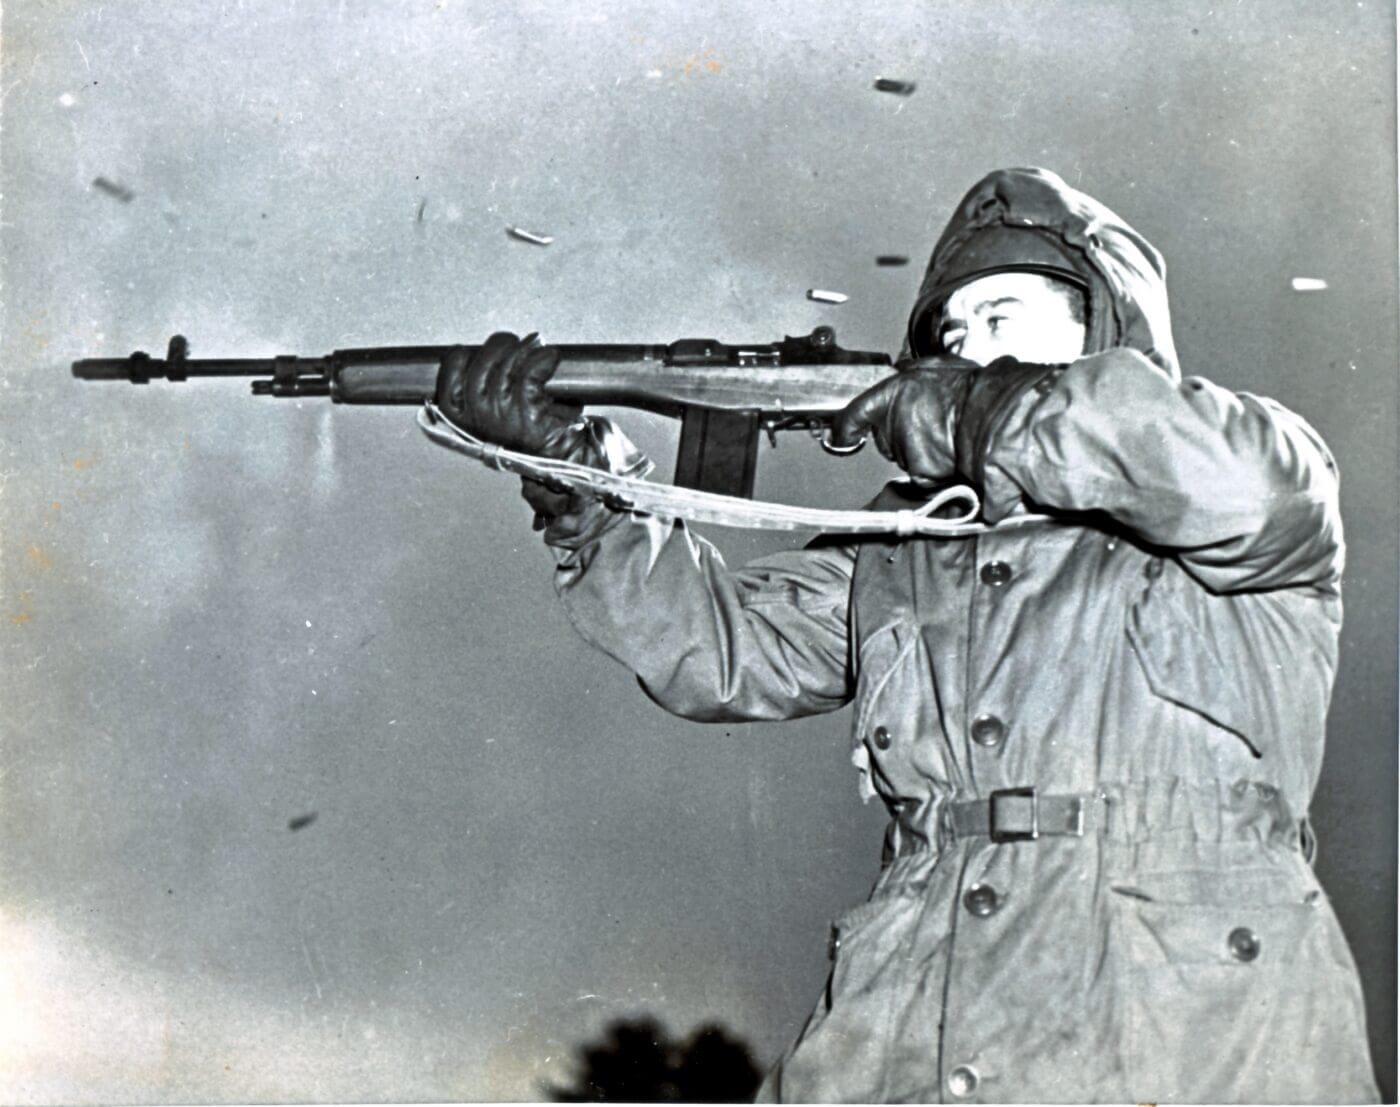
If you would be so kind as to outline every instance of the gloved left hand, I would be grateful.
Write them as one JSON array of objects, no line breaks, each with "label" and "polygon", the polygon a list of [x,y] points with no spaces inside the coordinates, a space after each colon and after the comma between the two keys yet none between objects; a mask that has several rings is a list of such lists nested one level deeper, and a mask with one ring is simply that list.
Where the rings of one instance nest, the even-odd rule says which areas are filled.
[{"label": "gloved left hand", "polygon": [[456,425],[476,436],[509,449],[564,460],[586,461],[578,455],[587,440],[580,419],[582,407],[550,396],[544,388],[560,361],[557,349],[542,345],[534,333],[521,339],[507,332],[496,332],[475,350],[460,346],[451,348],[444,357],[437,376],[435,400],[440,410]]},{"label": "gloved left hand", "polygon": [[[603,460],[581,419],[582,407],[549,397],[544,386],[558,365],[559,351],[540,344],[534,333],[521,340],[508,332],[497,332],[475,351],[455,346],[442,360],[436,384],[435,402],[444,415],[463,430],[507,449],[603,468]],[[563,488],[523,477],[522,494],[536,513],[535,527],[542,530],[549,520],[581,510],[580,497]]]},{"label": "gloved left hand", "polygon": [[880,453],[914,478],[932,482],[952,477],[957,469],[957,431],[965,403],[980,369],[976,362],[954,357],[935,357],[915,362],[853,399],[833,422],[831,441],[835,447],[854,447],[867,436],[872,436]]}]

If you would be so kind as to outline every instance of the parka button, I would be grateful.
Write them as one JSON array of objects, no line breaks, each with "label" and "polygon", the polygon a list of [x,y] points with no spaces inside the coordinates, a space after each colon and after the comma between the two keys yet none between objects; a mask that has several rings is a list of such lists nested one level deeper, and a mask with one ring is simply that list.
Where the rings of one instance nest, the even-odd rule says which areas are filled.
[{"label": "parka button", "polygon": [[980,571],[980,577],[983,583],[990,587],[997,588],[1003,586],[1010,581],[1012,574],[1011,567],[1005,562],[997,560],[986,563]]},{"label": "parka button", "polygon": [[1165,563],[1163,559],[1158,557],[1154,557],[1149,560],[1144,568],[1144,575],[1149,580],[1155,580],[1161,576],[1165,568]]},{"label": "parka button", "polygon": [[971,736],[974,742],[981,746],[988,748],[999,747],[1006,737],[1006,726],[996,715],[983,713],[973,719],[971,726]]},{"label": "parka button", "polygon": [[883,726],[879,726],[874,730],[872,738],[876,747],[881,750],[887,750],[891,744],[891,736],[887,728]]},{"label": "parka button", "polygon": [[1258,957],[1261,945],[1259,938],[1253,931],[1246,927],[1240,927],[1231,931],[1227,939],[1230,952],[1235,959],[1242,962],[1250,962]]},{"label": "parka button", "polygon": [[974,884],[964,894],[963,901],[965,908],[973,915],[980,918],[988,917],[995,913],[1000,907],[1000,900],[998,894],[994,888],[988,885]]},{"label": "parka button", "polygon": [[952,1095],[959,1098],[966,1098],[975,1092],[979,1082],[979,1076],[976,1070],[968,1065],[959,1065],[950,1071],[947,1078],[948,1088]]}]

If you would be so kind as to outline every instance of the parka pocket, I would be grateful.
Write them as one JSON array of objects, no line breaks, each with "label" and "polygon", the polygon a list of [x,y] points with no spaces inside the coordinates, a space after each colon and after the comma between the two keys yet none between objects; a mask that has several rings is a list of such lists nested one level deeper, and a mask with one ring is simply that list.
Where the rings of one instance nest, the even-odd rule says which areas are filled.
[{"label": "parka pocket", "polygon": [[[1262,869],[1187,871],[1144,877],[1133,885],[1114,887],[1120,939],[1126,962],[1121,997],[1130,1096],[1142,1102],[1300,1102],[1342,1093],[1331,1083],[1334,1056],[1354,1053],[1365,1038],[1345,948],[1333,916],[1317,889],[1286,871]],[[1328,1086],[1313,1083],[1325,1073]]]},{"label": "parka pocket", "polygon": [[[1261,757],[1265,743],[1235,674],[1237,666],[1222,654],[1210,629],[1215,623],[1202,612],[1193,615],[1184,606],[1188,601],[1177,590],[1185,574],[1151,569],[1167,562],[1153,558],[1146,573],[1151,583],[1132,605],[1127,619],[1127,633],[1151,691],[1160,698],[1189,710],[1240,738],[1256,758]],[[1227,603],[1226,599],[1193,596],[1190,603]]]},{"label": "parka pocket", "polygon": [[877,889],[874,897],[839,916],[833,924],[831,951],[833,962],[826,989],[792,1051],[781,1065],[779,1099],[803,1102],[892,1102],[889,1085],[895,1073],[890,1063],[890,1039],[920,982],[908,946],[921,914],[926,887],[910,883],[893,890]]},{"label": "parka pocket", "polygon": [[896,953],[909,927],[913,925],[921,899],[906,888],[896,893],[884,893],[843,913],[833,922],[831,930],[830,956],[833,963],[827,986],[827,1006],[832,1006],[842,995],[869,990],[895,959]]}]

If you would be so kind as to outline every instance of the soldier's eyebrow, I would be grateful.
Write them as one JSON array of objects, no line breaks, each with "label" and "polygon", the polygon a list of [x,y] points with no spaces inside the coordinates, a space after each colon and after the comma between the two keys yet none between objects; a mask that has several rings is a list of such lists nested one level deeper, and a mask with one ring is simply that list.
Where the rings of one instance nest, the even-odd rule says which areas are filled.
[{"label": "soldier's eyebrow", "polygon": [[1009,304],[1013,303],[1018,304],[1023,303],[1022,298],[1015,296],[1004,296],[991,300],[979,302],[973,309],[973,315],[980,314],[985,311]]},{"label": "soldier's eyebrow", "polygon": [[[974,316],[1007,304],[1020,304],[1024,302],[1020,297],[1009,295],[979,302],[973,307],[972,312]],[[951,331],[966,329],[966,321],[956,316],[945,316],[938,326],[937,331],[938,338],[941,340]]]}]

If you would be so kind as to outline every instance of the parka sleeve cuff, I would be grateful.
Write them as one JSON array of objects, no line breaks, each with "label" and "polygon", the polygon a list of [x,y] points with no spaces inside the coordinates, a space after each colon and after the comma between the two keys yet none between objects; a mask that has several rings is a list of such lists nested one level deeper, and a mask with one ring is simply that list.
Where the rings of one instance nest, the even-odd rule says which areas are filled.
[{"label": "parka sleeve cuff", "polygon": [[[606,500],[575,492],[564,498],[565,507],[556,514],[536,513],[535,529],[542,530],[546,545],[563,550],[577,550],[589,544],[623,521],[626,513],[610,506]],[[581,421],[577,461],[619,476],[640,477],[650,472],[654,465],[610,418],[587,416]],[[527,480],[521,485],[530,501]]]},{"label": "parka sleeve cuff", "polygon": [[625,512],[613,509],[598,500],[589,500],[576,496],[568,513],[555,516],[536,516],[542,524],[542,536],[548,546],[561,551],[576,551],[594,542],[604,534],[622,523],[627,516]]}]

